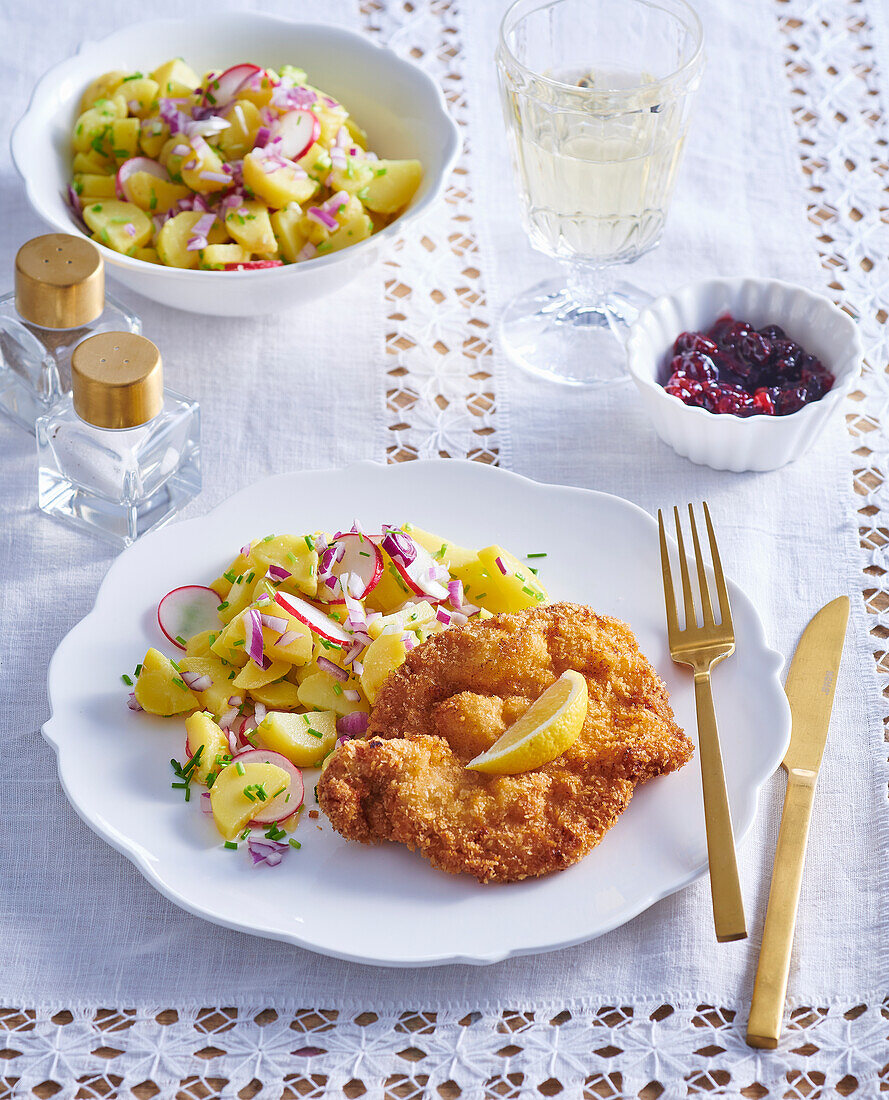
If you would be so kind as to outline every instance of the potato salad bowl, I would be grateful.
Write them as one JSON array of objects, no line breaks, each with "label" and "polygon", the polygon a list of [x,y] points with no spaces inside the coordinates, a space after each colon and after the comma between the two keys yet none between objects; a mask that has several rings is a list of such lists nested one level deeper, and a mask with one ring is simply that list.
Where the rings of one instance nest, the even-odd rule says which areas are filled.
[{"label": "potato salad bowl", "polygon": [[56,232],[85,234],[68,202],[67,189],[71,173],[71,136],[82,92],[96,76],[113,69],[150,70],[169,58],[187,53],[189,62],[199,71],[219,70],[247,60],[272,69],[288,64],[305,68],[311,83],[340,100],[367,131],[372,146],[382,158],[417,158],[423,165],[423,180],[402,216],[365,240],[335,252],[298,263],[273,268],[238,271],[189,270],[144,262],[97,243],[110,275],[129,288],[164,305],[215,316],[247,316],[274,312],[337,291],[374,262],[395,236],[415,230],[414,224],[442,194],[459,152],[460,138],[437,84],[420,68],[352,31],[326,25],[301,23],[258,13],[217,14],[211,23],[199,18],[157,20],[130,25],[98,41],[84,42],[75,55],[50,69],[36,85],[28,109],[16,125],[11,140],[12,156],[32,208]]}]

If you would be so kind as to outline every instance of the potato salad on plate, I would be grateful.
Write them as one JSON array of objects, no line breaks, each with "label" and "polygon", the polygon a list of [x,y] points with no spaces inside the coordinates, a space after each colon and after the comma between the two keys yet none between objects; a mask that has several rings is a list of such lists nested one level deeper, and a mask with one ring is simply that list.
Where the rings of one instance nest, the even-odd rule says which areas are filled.
[{"label": "potato salad on plate", "polygon": [[73,157],[69,201],[94,241],[134,258],[171,267],[210,270],[248,270],[302,262],[357,244],[390,223],[411,201],[423,178],[419,160],[382,160],[368,148],[367,136],[344,105],[306,82],[306,72],[287,65],[278,72],[248,62],[200,77],[178,57],[149,73],[113,71],[96,78],[83,93],[72,137]]},{"label": "potato salad on plate", "polygon": [[288,833],[296,826],[305,799],[302,769],[321,767],[342,741],[365,734],[369,714],[387,677],[429,636],[473,620],[544,605],[548,598],[535,570],[496,544],[473,551],[407,523],[367,535],[357,523],[345,532],[269,535],[244,545],[226,570],[208,585],[187,584],[164,595],[157,608],[158,625],[179,656],[169,657],[152,647],[125,682],[130,688],[129,709],[185,720],[185,761],[172,760],[174,787],[190,800],[193,787],[200,789],[198,802],[214,822],[227,848],[236,848],[245,840],[255,863],[278,864],[289,847],[300,847]]}]

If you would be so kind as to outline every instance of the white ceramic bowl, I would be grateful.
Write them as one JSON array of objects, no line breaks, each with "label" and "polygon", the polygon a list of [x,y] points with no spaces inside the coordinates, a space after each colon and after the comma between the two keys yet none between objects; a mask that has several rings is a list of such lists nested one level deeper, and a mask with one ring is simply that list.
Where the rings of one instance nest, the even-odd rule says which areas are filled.
[{"label": "white ceramic bowl", "polygon": [[[735,472],[773,470],[803,455],[818,438],[829,418],[839,410],[859,374],[863,351],[854,321],[826,298],[800,287],[776,280],[741,278],[704,280],[661,297],[642,310],[631,329],[627,343],[628,367],[658,436],[681,455],[698,464]],[[758,415],[746,418],[712,412],[688,405],[662,388],[674,341],[681,332],[707,330],[720,315],[727,312],[758,327],[773,323],[782,327],[792,339],[821,360],[836,378],[832,389],[820,399],[787,416]]]},{"label": "white ceramic bowl", "polygon": [[84,42],[74,56],[50,69],[36,85],[29,107],[12,132],[12,156],[34,211],[56,231],[81,234],[65,199],[71,161],[70,142],[80,96],[91,79],[110,69],[150,70],[169,58],[182,55],[199,73],[247,61],[274,68],[289,63],[307,69],[309,81],[343,102],[369,134],[371,148],[383,158],[418,158],[424,166],[424,179],[410,206],[398,220],[365,241],[324,257],[278,268],[240,272],[193,271],[159,266],[131,258],[99,245],[110,274],[125,285],[158,302],[189,311],[213,315],[243,316],[270,312],[335,291],[372,264],[394,236],[403,232],[440,196],[459,152],[460,138],[437,84],[421,69],[354,32],[324,25],[300,23],[262,14],[237,12],[204,18],[143,22],[117,31],[97,42]]}]

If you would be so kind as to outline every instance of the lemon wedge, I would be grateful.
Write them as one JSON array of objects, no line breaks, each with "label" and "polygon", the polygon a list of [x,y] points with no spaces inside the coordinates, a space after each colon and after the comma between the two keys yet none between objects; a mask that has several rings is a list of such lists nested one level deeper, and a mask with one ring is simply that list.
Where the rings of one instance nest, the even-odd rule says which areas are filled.
[{"label": "lemon wedge", "polygon": [[534,769],[556,758],[568,749],[578,737],[582,729],[588,709],[588,692],[586,680],[580,673],[569,669],[537,699],[511,727],[507,729],[489,750],[477,756],[465,766],[470,769],[491,774],[514,774]]}]

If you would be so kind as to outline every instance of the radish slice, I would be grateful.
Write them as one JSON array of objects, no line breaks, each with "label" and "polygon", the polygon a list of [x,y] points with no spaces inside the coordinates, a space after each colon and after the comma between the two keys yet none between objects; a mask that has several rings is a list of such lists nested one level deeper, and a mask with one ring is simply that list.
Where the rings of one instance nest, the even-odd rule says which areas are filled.
[{"label": "radish slice", "polygon": [[428,596],[437,601],[449,600],[449,590],[436,579],[445,572],[425,549],[401,530],[392,528],[385,528],[381,544],[404,581],[416,595]]},{"label": "radish slice", "polygon": [[279,605],[321,637],[340,646],[349,645],[352,640],[352,636],[344,630],[342,626],[313,605],[297,596],[277,592],[275,599]]},{"label": "radish slice", "polygon": [[283,261],[273,260],[265,260],[261,261],[249,261],[233,263],[227,263],[223,265],[223,270],[228,271],[240,271],[253,270],[283,266]]},{"label": "radish slice", "polygon": [[[383,573],[383,557],[378,547],[364,535],[350,532],[336,536],[322,556],[319,580],[324,581],[323,594],[327,602],[344,602],[342,582],[346,577],[357,578],[349,592],[355,599],[362,600],[376,587]],[[331,585],[328,578],[336,581],[336,585]]]},{"label": "radish slice", "polygon": [[312,111],[304,109],[293,109],[282,116],[272,131],[272,137],[279,140],[277,151],[287,159],[297,160],[304,155],[321,134],[320,121]]},{"label": "radish slice", "polygon": [[264,71],[258,66],[253,64],[245,63],[233,66],[209,82],[209,86],[203,90],[202,99],[202,105],[208,105],[214,108],[222,108],[234,100],[238,92],[255,76]]},{"label": "radish slice", "polygon": [[127,180],[134,174],[140,172],[146,173],[164,181],[171,180],[167,171],[158,161],[142,156],[128,158],[122,163],[116,176],[115,185],[117,196],[126,201],[132,202],[133,200],[127,188]]},{"label": "radish slice", "polygon": [[160,629],[171,643],[184,650],[186,646],[180,639],[187,640],[196,634],[209,630],[222,629],[217,609],[221,599],[212,588],[196,585],[187,585],[175,589],[166,594],[159,603],[157,611],[157,618]]},{"label": "radish slice", "polygon": [[300,810],[304,799],[304,785],[301,770],[285,757],[275,752],[262,749],[250,749],[239,753],[233,757],[232,764],[239,762],[243,764],[254,762],[259,763],[269,763],[279,767],[290,775],[291,783],[287,790],[267,804],[251,821],[250,825],[266,825],[287,820]]}]

